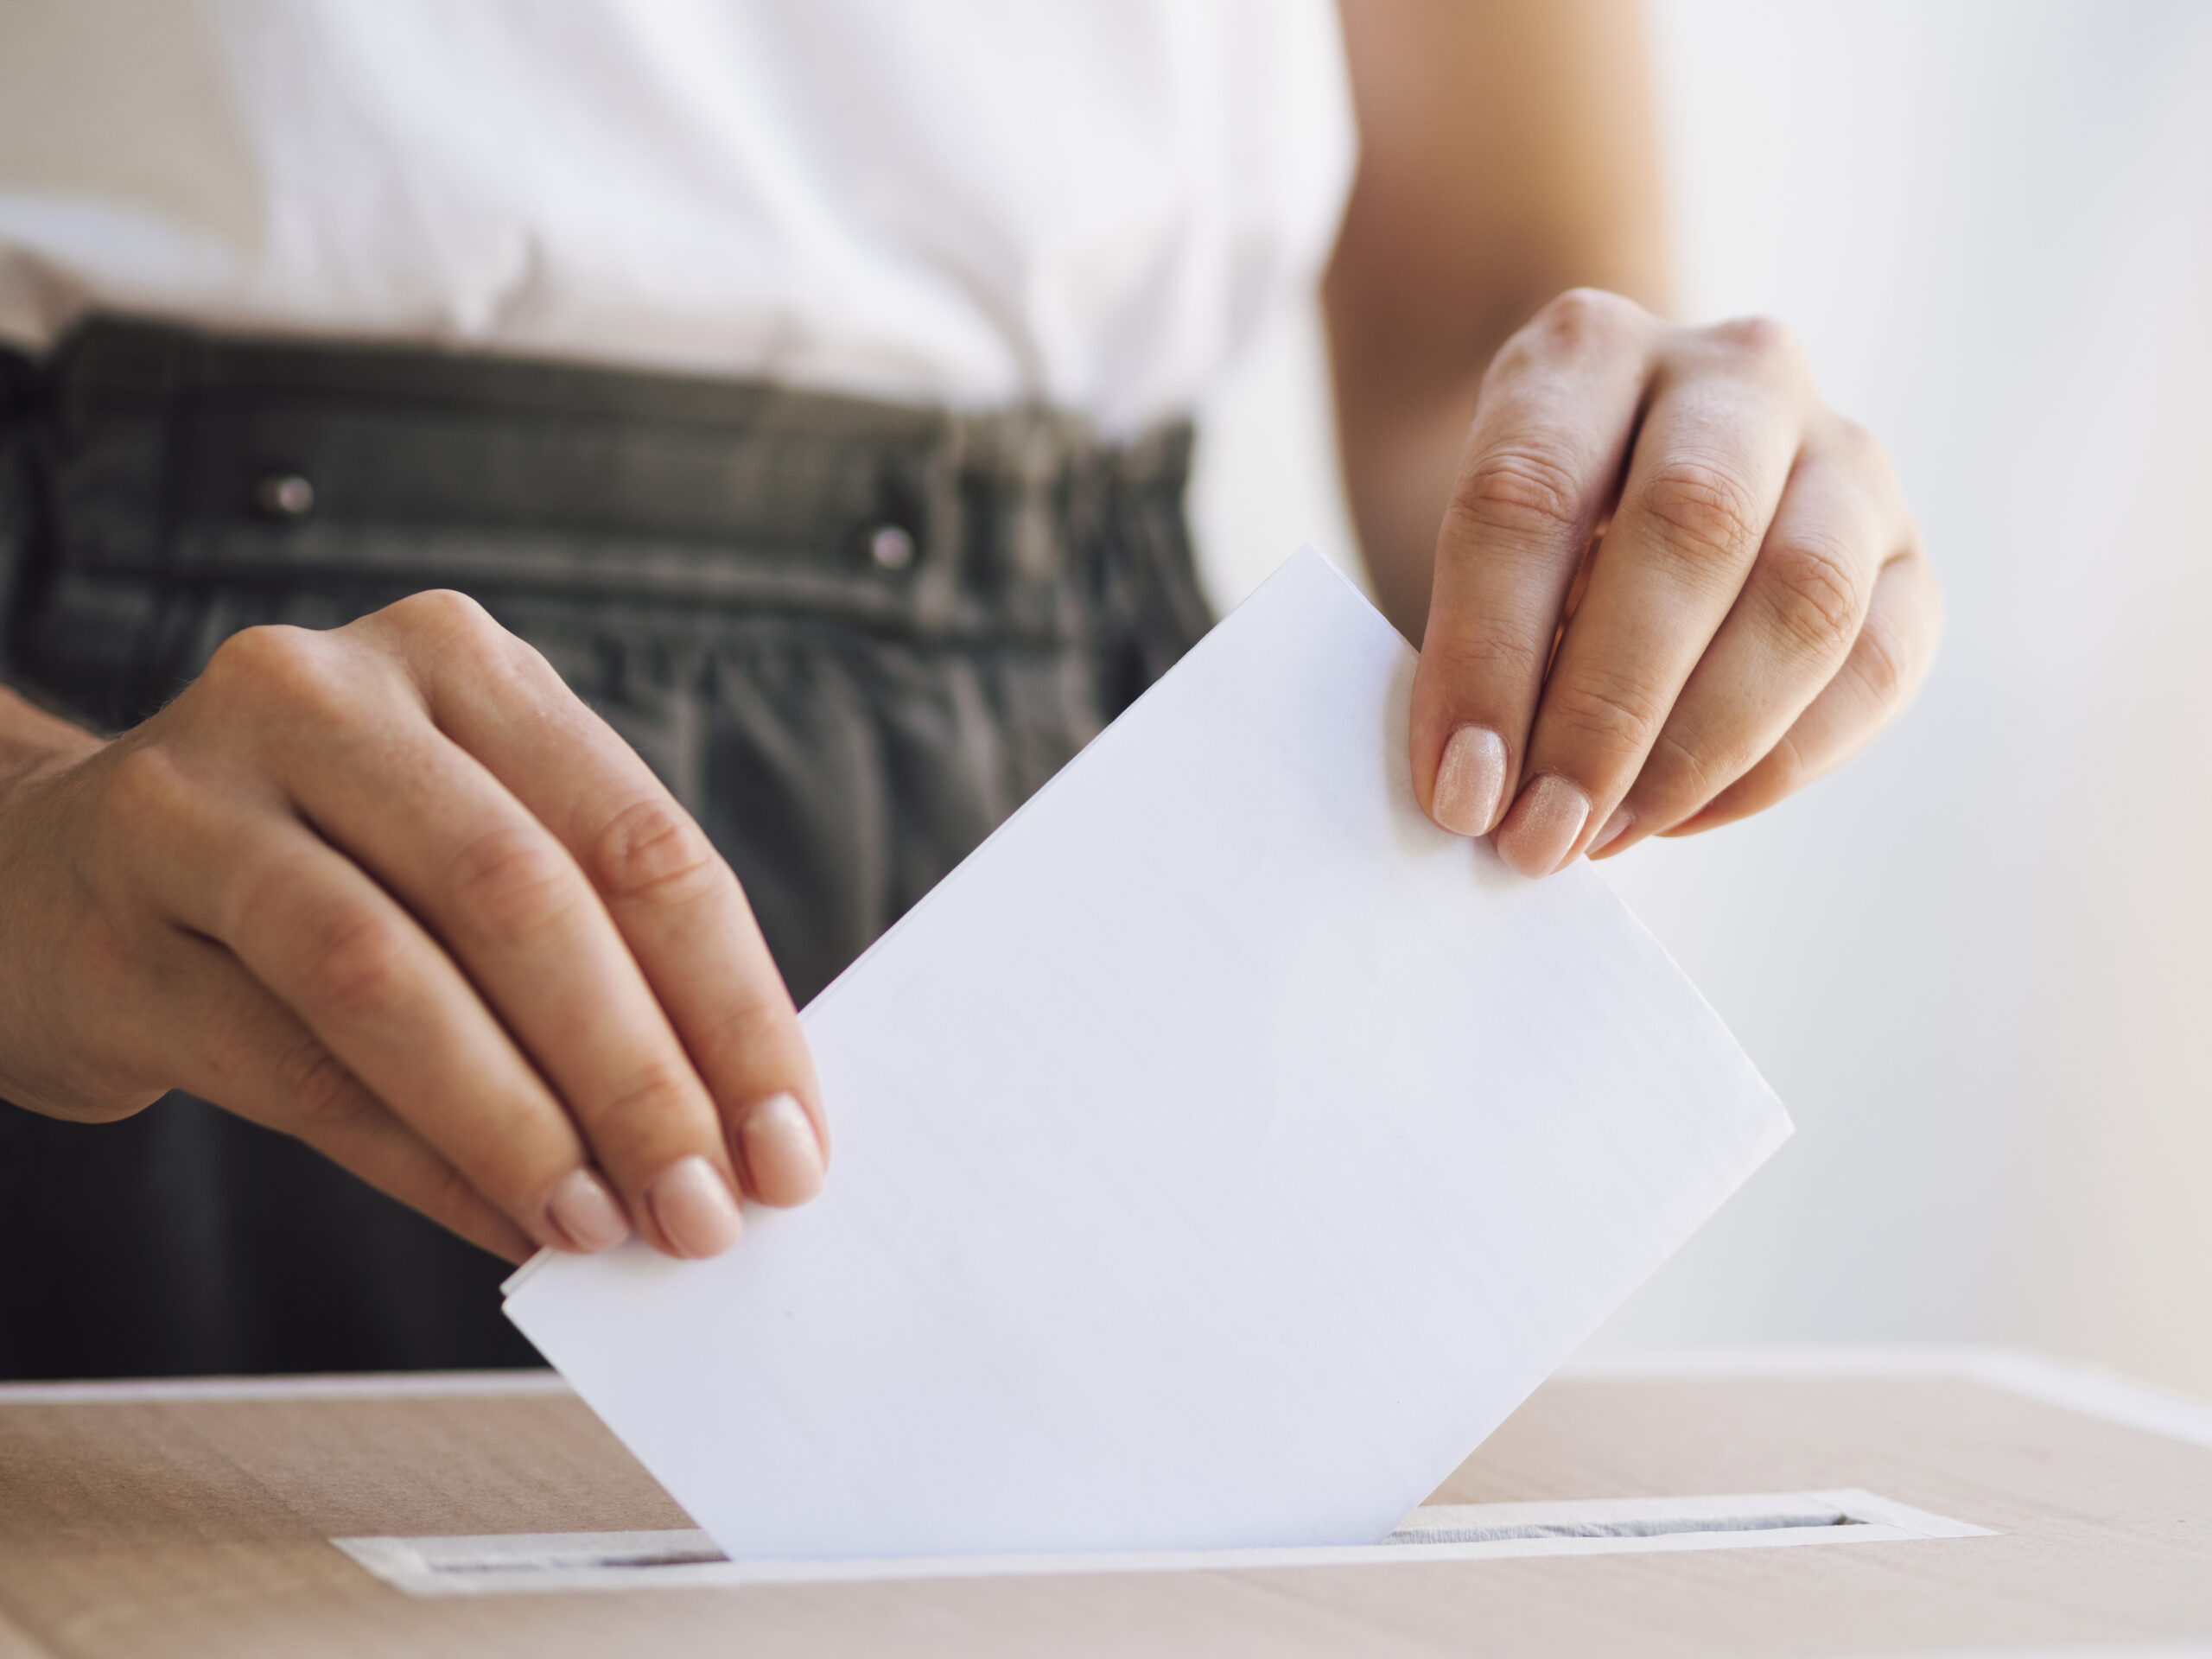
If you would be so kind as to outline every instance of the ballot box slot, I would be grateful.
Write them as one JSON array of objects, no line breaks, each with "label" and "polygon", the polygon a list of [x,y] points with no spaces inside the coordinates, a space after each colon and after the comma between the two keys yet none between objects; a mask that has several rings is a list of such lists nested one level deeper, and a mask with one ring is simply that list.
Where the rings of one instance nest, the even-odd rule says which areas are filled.
[{"label": "ballot box slot", "polygon": [[[556,1535],[545,1535],[555,1541],[542,1548],[463,1549],[425,1563],[432,1572],[451,1574],[524,1572],[567,1572],[655,1568],[727,1560],[726,1555],[703,1534],[686,1530],[649,1535],[650,1541],[636,1544],[579,1545]],[[486,1541],[497,1545],[507,1540]]]},{"label": "ballot box slot", "polygon": [[1359,1567],[1523,1557],[1856,1543],[1896,1543],[1990,1535],[1986,1529],[1864,1491],[1424,1505],[1377,1542],[1245,1548],[911,1557],[873,1560],[728,1560],[703,1530],[339,1538],[332,1541],[363,1567],[400,1591],[416,1596],[473,1595],[1079,1573]]},{"label": "ballot box slot", "polygon": [[1772,1530],[1862,1525],[1869,1523],[1838,1508],[1759,1510],[1726,1513],[1664,1513],[1640,1516],[1592,1516],[1516,1521],[1497,1517],[1488,1511],[1506,1506],[1437,1506],[1419,1511],[1393,1531],[1384,1541],[1392,1545],[1491,1541],[1522,1539],[1585,1537],[1644,1538],[1716,1532]]}]

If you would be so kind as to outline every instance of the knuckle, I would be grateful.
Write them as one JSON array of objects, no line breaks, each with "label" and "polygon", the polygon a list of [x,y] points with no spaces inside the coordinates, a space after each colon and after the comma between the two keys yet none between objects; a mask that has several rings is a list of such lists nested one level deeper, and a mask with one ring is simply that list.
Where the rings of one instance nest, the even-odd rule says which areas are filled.
[{"label": "knuckle", "polygon": [[393,630],[443,667],[492,683],[538,689],[548,680],[558,685],[558,677],[538,650],[505,627],[477,600],[455,589],[424,589],[394,602],[365,621],[375,627]]},{"label": "knuckle", "polygon": [[636,801],[616,814],[597,837],[590,850],[588,869],[594,886],[611,899],[687,900],[718,880],[722,862],[710,842],[689,815],[673,801],[661,797]]},{"label": "knuckle", "polygon": [[1698,564],[1730,564],[1756,546],[1764,526],[1751,492],[1729,468],[1705,459],[1675,457],[1660,463],[1639,489],[1636,507],[1660,529],[1662,545],[1684,561]]},{"label": "knuckle", "polygon": [[1631,754],[1642,752],[1663,714],[1650,691],[1624,680],[1577,679],[1557,683],[1545,693],[1543,715],[1580,742],[1592,744],[1608,754]]},{"label": "knuckle", "polygon": [[129,832],[173,821],[186,809],[194,791],[177,760],[157,743],[138,741],[115,756],[108,767],[105,784],[106,803],[117,823]]},{"label": "knuckle", "polygon": [[315,707],[334,705],[337,701],[336,677],[325,638],[315,631],[281,625],[261,625],[234,632],[216,648],[198,681],[210,694],[223,699],[267,699]]},{"label": "knuckle", "polygon": [[374,1109],[374,1100],[341,1061],[319,1041],[311,1038],[302,1040],[279,1058],[276,1070],[276,1081],[282,1097],[290,1104],[300,1128],[311,1132],[341,1130],[355,1123]]},{"label": "knuckle", "polygon": [[1444,684],[1457,686],[1491,684],[1535,687],[1549,657],[1550,635],[1541,628],[1516,632],[1497,626],[1497,618],[1471,617],[1452,627],[1434,627],[1422,646],[1423,659],[1440,671]]},{"label": "knuckle", "polygon": [[449,875],[454,900],[472,925],[492,938],[512,943],[537,937],[570,914],[582,895],[576,872],[566,854],[546,833],[531,826],[505,825],[480,834],[463,845],[454,857]]},{"label": "knuckle", "polygon": [[1828,440],[1847,461],[1863,470],[1878,468],[1886,474],[1890,464],[1886,448],[1871,429],[1854,419],[1839,416],[1831,417]]},{"label": "knuckle", "polygon": [[1491,448],[1473,460],[1457,483],[1447,514],[1476,531],[1504,534],[1517,537],[1556,537],[1570,534],[1580,524],[1583,505],[1573,469],[1564,457],[1548,446],[1526,442]]},{"label": "knuckle", "polygon": [[772,986],[756,985],[750,995],[741,995],[708,1027],[696,1051],[708,1076],[718,1077],[747,1061],[790,1052],[797,1033],[795,1013],[788,994],[779,979]]},{"label": "knuckle", "polygon": [[1820,661],[1840,660],[1859,632],[1865,601],[1863,585],[1853,575],[1854,562],[1842,547],[1808,538],[1770,551],[1770,572],[1764,588],[1773,621],[1780,634],[1808,656]]},{"label": "knuckle", "polygon": [[1713,796],[1725,785],[1726,768],[1671,732],[1663,728],[1654,741],[1643,777],[1648,779],[1656,775],[1663,779],[1665,794],[1679,811],[1685,811]]},{"label": "knuckle", "polygon": [[1886,522],[1909,518],[1892,458],[1877,434],[1863,424],[1844,416],[1828,416],[1817,444],[1853,481],[1872,512]]},{"label": "knuckle", "polygon": [[1662,727],[1634,787],[1640,802],[1636,817],[1647,817],[1654,823],[1678,823],[1717,795],[1742,768],[1736,757],[1720,757],[1704,751]]},{"label": "knuckle", "polygon": [[1905,702],[1913,687],[1913,674],[1903,642],[1891,627],[1872,618],[1859,635],[1853,654],[1853,669],[1875,703],[1885,711],[1895,710]]},{"label": "knuckle", "polygon": [[1571,351],[1611,344],[1644,317],[1641,308],[1623,296],[1596,288],[1579,287],[1562,291],[1543,307],[1535,321],[1548,343]]},{"label": "knuckle", "polygon": [[391,603],[378,615],[405,630],[457,642],[474,643],[509,637],[478,601],[453,588],[423,589]]},{"label": "knuckle", "polygon": [[487,668],[525,699],[542,709],[553,702],[581,707],[581,702],[537,646],[499,627],[495,639],[488,642],[483,657]]},{"label": "knuckle", "polygon": [[364,906],[335,908],[310,940],[302,970],[303,987],[315,1006],[351,1022],[381,1022],[405,1001],[408,991],[408,945],[398,922]]},{"label": "knuckle", "polygon": [[[646,1063],[609,1095],[604,1105],[589,1116],[594,1141],[619,1161],[625,1153],[666,1142],[670,1126],[681,1123],[704,1109],[705,1089],[688,1067],[670,1061],[656,1060]],[[604,1145],[611,1137],[616,1144],[611,1147]]]},{"label": "knuckle", "polygon": [[1649,321],[1649,315],[1624,297],[1592,287],[1566,289],[1542,306],[1527,323],[1510,336],[1497,355],[1484,378],[1485,385],[1564,365],[1583,363],[1618,353],[1625,344],[1641,336]]},{"label": "knuckle", "polygon": [[435,1221],[465,1234],[466,1224],[483,1211],[488,1199],[474,1182],[456,1167],[448,1163],[440,1167],[419,1198],[410,1198],[409,1201]]},{"label": "knuckle", "polygon": [[1931,662],[1946,623],[1948,601],[1915,526],[1905,559],[1920,577],[1917,585],[1917,613],[1922,623],[1924,650]]},{"label": "knuckle", "polygon": [[1774,318],[1758,315],[1727,319],[1709,327],[1707,337],[1731,355],[1760,365],[1795,373],[1806,366],[1805,353],[1792,330]]},{"label": "knuckle", "polygon": [[1785,734],[1759,763],[1752,778],[1746,779],[1746,783],[1757,782],[1758,794],[1765,799],[1778,800],[1796,792],[1811,780],[1814,773],[1804,751],[1794,733]]}]

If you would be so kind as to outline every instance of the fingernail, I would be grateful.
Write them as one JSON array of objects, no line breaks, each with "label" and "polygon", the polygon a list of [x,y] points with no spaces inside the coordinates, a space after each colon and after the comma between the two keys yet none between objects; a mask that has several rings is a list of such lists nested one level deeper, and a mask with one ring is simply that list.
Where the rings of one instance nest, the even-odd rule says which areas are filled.
[{"label": "fingernail", "polygon": [[590,1253],[606,1249],[622,1242],[631,1232],[629,1220],[607,1183],[589,1169],[577,1168],[557,1182],[545,1206],[547,1219],[553,1230],[575,1252]]},{"label": "fingernail", "polygon": [[662,1173],[646,1189],[645,1200],[658,1227],[678,1255],[694,1259],[715,1256],[729,1248],[738,1238],[742,1224],[737,1202],[722,1174],[705,1157],[695,1154],[682,1159]]},{"label": "fingernail", "polygon": [[1443,829],[1462,836],[1478,836],[1489,831],[1498,810],[1506,776],[1507,753],[1500,735],[1487,728],[1469,724],[1454,729],[1444,748],[1433,794],[1432,818]]},{"label": "fingernail", "polygon": [[1634,822],[1633,816],[1625,807],[1617,807],[1586,850],[1586,856],[1594,857],[1626,831]]},{"label": "fingernail", "polygon": [[755,1105],[741,1121],[738,1134],[740,1154],[757,1193],[767,1202],[781,1205],[801,1205],[814,1197],[823,1185],[826,1172],[822,1147],[810,1117],[799,1100],[791,1092],[781,1092]]},{"label": "fingernail", "polygon": [[1552,872],[1562,862],[1592,811],[1589,799],[1578,786],[1558,774],[1546,773],[1524,788],[1492,840],[1496,849],[1510,866],[1524,876],[1540,876]]}]

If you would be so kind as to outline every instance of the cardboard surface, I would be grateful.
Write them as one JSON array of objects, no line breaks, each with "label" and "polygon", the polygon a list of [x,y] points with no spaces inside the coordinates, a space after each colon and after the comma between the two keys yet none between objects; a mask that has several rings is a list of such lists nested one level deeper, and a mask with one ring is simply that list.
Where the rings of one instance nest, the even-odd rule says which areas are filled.
[{"label": "cardboard surface", "polygon": [[1364,1545],[1269,1548],[1229,1550],[817,1560],[728,1560],[703,1530],[346,1537],[332,1541],[384,1580],[413,1595],[536,1594],[549,1591],[626,1592],[757,1585],[1341,1567],[1387,1568],[1506,1557],[1844,1545],[1987,1535],[1989,1531],[1857,1490],[1417,1507],[1382,1541]]},{"label": "cardboard surface", "polygon": [[1309,549],[1286,564],[814,1001],[803,1014],[834,1122],[838,1154],[824,1194],[798,1211],[752,1211],[746,1235],[719,1259],[678,1263],[638,1244],[596,1256],[543,1255],[512,1281],[507,1313],[733,1559],[804,1559],[1373,1545],[1564,1359],[1781,1143],[1789,1121],[1716,1014],[1586,862],[1535,881],[1421,813],[1406,758],[1414,652],[1357,590]]},{"label": "cardboard surface", "polygon": [[442,1394],[434,1380],[380,1399],[374,1382],[327,1398],[307,1384],[243,1399],[0,1388],[0,1656],[415,1654],[551,1658],[625,1653],[1011,1655],[1876,1654],[2212,1643],[2212,1450],[1964,1378],[1866,1372],[1847,1376],[1566,1377],[1548,1382],[1436,1494],[1438,1503],[1531,1502],[1858,1487],[1991,1529],[1998,1535],[1872,1543],[1850,1548],[1745,1549],[1484,1560],[1373,1570],[1330,1567],[414,1599],[380,1582],[327,1541],[334,1536],[679,1529],[690,1522],[579,1402],[531,1379]]}]

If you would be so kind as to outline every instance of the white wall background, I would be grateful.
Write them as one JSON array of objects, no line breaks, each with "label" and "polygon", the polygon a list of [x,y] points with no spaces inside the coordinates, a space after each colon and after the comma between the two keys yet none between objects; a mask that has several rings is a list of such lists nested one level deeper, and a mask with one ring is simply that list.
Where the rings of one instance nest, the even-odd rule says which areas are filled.
[{"label": "white wall background", "polygon": [[[2212,5],[2016,0],[1941,3],[1658,0],[1652,13],[1684,315],[1778,315],[1807,340],[1830,399],[1889,442],[1934,550],[1951,607],[1945,654],[1914,712],[1847,770],[1758,821],[1685,843],[1648,844],[1605,868],[1727,1019],[1794,1112],[1798,1137],[1599,1338],[1599,1347],[1859,1339],[2023,1341],[2212,1393],[2212,875],[2201,849],[2212,830]],[[1193,505],[1217,596],[1230,603],[1301,540],[1351,562],[1329,435],[1317,323],[1307,314],[1277,328],[1211,410]]]}]

